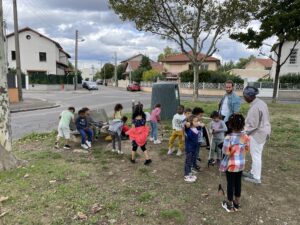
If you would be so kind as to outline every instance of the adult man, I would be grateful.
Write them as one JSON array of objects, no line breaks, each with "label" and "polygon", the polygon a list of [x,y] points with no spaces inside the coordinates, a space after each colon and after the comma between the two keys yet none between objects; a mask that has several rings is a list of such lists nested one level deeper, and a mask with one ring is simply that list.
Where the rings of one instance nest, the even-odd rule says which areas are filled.
[{"label": "adult man", "polygon": [[229,117],[235,113],[239,113],[240,109],[241,101],[239,96],[233,91],[234,87],[234,83],[230,80],[227,80],[225,84],[226,92],[219,104],[219,112],[222,116],[223,119],[225,123],[228,121]]},{"label": "adult man", "polygon": [[244,89],[243,93],[245,101],[250,104],[250,108],[247,114],[245,124],[245,129],[246,133],[250,136],[250,152],[252,159],[252,167],[250,173],[244,173],[245,180],[248,181],[259,184],[261,183],[262,156],[263,147],[266,141],[269,137],[271,132],[271,127],[268,108],[265,102],[255,96],[259,93],[258,88],[248,86]]}]

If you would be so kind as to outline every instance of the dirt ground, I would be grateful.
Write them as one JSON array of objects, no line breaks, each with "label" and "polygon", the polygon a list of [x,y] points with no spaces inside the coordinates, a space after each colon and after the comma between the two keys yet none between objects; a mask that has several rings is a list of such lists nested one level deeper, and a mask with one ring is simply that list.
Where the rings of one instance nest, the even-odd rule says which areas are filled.
[{"label": "dirt ground", "polygon": [[[0,203],[1,209],[0,215],[5,213],[0,219],[0,224],[126,224],[177,224],[198,225],[213,224],[217,225],[226,224],[246,224],[295,225],[300,224],[300,188],[300,159],[299,155],[300,129],[299,106],[291,105],[269,105],[272,119],[273,132],[271,141],[266,145],[263,156],[262,185],[243,182],[242,187],[242,212],[228,213],[221,207],[221,201],[225,198],[216,194],[219,182],[219,173],[216,167],[207,168],[207,161],[208,151],[203,147],[201,151],[201,171],[198,175],[198,180],[192,184],[188,184],[183,181],[183,173],[184,157],[167,156],[167,139],[160,146],[148,143],[147,147],[150,152],[153,163],[149,166],[143,166],[144,159],[141,151],[137,163],[132,165],[129,161],[130,153],[130,142],[125,140],[122,144],[125,154],[120,156],[111,152],[111,147],[109,143],[101,141],[95,145],[90,153],[76,153],[66,150],[54,150],[53,145],[55,134],[34,134],[15,143],[15,154],[20,158],[27,160],[29,164],[14,170],[0,173],[0,196],[9,198]],[[214,104],[206,103],[202,105],[209,112],[214,108]],[[168,135],[169,122],[165,122],[164,136],[165,140]],[[252,162],[248,154],[246,165],[248,170]],[[226,191],[225,176],[221,177],[222,185]]]}]

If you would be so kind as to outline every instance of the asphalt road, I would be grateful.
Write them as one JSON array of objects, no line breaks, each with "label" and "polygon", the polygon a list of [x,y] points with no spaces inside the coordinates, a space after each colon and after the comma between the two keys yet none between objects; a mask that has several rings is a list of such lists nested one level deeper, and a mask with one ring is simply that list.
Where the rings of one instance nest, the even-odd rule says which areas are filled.
[{"label": "asphalt road", "polygon": [[127,92],[122,90],[101,86],[99,91],[91,91],[91,92],[83,90],[76,92],[24,92],[24,98],[36,98],[45,99],[51,102],[55,102],[60,105],[60,107],[51,109],[14,113],[11,115],[12,119],[12,135],[13,139],[17,139],[27,134],[34,132],[48,132],[57,128],[58,122],[58,117],[61,111],[64,110],[70,106],[74,106],[77,110],[83,107],[88,107],[92,109],[97,109],[101,108],[105,109],[108,115],[112,115],[115,104],[120,103],[123,105],[125,113],[131,111],[132,100],[141,101],[147,109],[150,107],[150,94],[142,92]]}]

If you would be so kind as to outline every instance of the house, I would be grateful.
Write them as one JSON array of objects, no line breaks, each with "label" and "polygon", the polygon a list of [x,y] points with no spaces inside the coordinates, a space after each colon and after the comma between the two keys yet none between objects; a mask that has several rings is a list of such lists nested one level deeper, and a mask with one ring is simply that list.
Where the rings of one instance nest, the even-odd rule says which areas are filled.
[{"label": "house", "polygon": [[233,69],[229,71],[231,74],[239,76],[243,79],[247,79],[248,82],[256,82],[258,79],[263,78],[269,78],[272,66],[272,62],[274,62],[270,59],[260,58],[253,58],[246,64],[244,69]]},{"label": "house", "polygon": [[97,72],[97,67],[96,69],[93,65],[89,68],[84,68],[80,69],[81,73],[81,76],[83,80],[86,80],[93,81],[93,79],[95,75]]},{"label": "house", "polygon": [[[59,43],[32,29],[28,27],[19,30],[20,51],[21,67],[22,72],[26,74],[24,87],[28,88],[29,82],[29,77],[33,74],[46,74],[65,75],[68,68],[68,59],[72,57],[66,52],[64,50]],[[13,33],[7,35],[7,46],[8,68],[16,68],[15,37]]]},{"label": "house", "polygon": [[[129,76],[131,72],[132,72],[139,68],[139,66],[144,55],[142,54],[137,54],[139,55],[135,55],[125,60],[121,61],[121,63],[125,65],[126,69],[125,70],[124,75]],[[153,69],[161,73],[163,72],[163,68],[162,64],[154,61],[150,59],[150,61],[152,68]]]},{"label": "house", "polygon": [[[296,46],[288,59],[285,64],[282,65],[279,76],[285,75],[289,73],[300,73],[300,41]],[[281,61],[287,58],[287,57],[290,53],[292,48],[293,48],[294,42],[290,41],[291,42],[285,42],[282,48],[282,50]],[[276,68],[276,64],[274,61],[272,66],[271,73],[271,78],[275,79]],[[277,54],[273,53],[273,56],[275,60],[277,59],[276,55]]]},{"label": "house", "polygon": [[[190,60],[187,56],[186,54],[183,53],[171,55],[161,60],[161,61],[163,65],[163,69],[165,72],[166,78],[170,80],[177,80],[179,76],[180,73],[187,70],[192,70],[193,68]],[[203,70],[207,70],[216,71],[218,68],[220,64],[220,60],[214,57],[207,57],[202,64],[200,69]],[[205,55],[201,53],[200,52],[198,55],[198,60],[204,59]]]}]

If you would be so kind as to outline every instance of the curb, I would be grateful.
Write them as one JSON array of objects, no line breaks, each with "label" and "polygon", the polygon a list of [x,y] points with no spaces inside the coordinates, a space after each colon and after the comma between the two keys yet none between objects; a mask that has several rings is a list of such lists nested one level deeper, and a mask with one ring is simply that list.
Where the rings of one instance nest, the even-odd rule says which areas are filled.
[{"label": "curb", "polygon": [[10,110],[10,113],[15,113],[22,112],[33,111],[47,109],[56,108],[62,106],[58,104],[55,105],[51,106],[40,107],[32,108],[24,109]]}]

